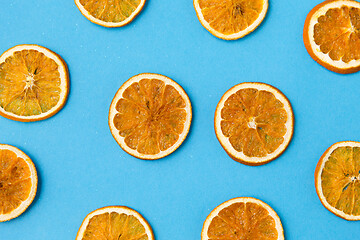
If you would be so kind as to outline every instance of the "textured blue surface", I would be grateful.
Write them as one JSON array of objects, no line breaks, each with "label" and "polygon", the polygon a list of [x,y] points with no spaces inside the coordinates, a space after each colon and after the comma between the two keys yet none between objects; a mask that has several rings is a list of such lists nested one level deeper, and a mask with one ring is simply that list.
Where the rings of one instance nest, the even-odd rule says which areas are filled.
[{"label": "textured blue surface", "polygon": [[[360,222],[348,222],[333,215],[322,206],[316,194],[313,176],[316,164],[324,151],[333,143],[343,140],[360,140],[359,108],[360,96],[360,73],[344,76],[326,70],[311,59],[304,48],[302,38],[303,24],[307,14],[321,0],[284,1],[270,1],[270,8],[263,24],[252,34],[240,40],[230,42],[217,39],[208,33],[198,22],[191,0],[149,0],[141,14],[128,26],[117,29],[108,29],[95,25],[83,17],[72,1],[44,0],[25,1],[21,0],[2,1],[0,9],[0,53],[17,44],[32,43],[45,46],[61,55],[68,64],[71,77],[71,90],[67,104],[61,112],[47,120],[34,123],[22,123],[0,118],[0,142],[17,146],[32,158],[38,170],[40,179],[38,194],[33,204],[22,216],[9,222],[0,223],[0,240],[55,240],[74,239],[84,217],[91,211],[107,205],[126,205],[139,211],[151,223],[157,240],[199,240],[203,222],[212,209],[230,198],[242,196],[253,196],[266,202],[277,211],[284,225],[286,239],[339,239],[343,240],[354,239],[360,232]],[[183,145],[175,152],[164,159],[150,162],[136,159],[123,152],[110,134],[107,121],[109,104],[118,89],[129,77],[144,72],[165,74],[183,86],[192,101],[194,114],[191,132]],[[248,167],[231,160],[223,150],[215,137],[213,122],[215,108],[223,93],[234,85],[246,81],[260,81],[276,86],[291,100],[296,120],[294,137],[287,151],[272,163],[259,167]]]}]

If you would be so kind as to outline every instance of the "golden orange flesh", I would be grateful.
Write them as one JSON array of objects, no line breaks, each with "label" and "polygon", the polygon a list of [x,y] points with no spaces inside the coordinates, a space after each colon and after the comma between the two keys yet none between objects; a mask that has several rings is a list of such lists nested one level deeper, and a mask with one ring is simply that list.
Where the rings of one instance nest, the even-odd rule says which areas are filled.
[{"label": "golden orange flesh", "polygon": [[208,229],[207,233],[209,240],[233,240],[248,239],[267,240],[278,239],[278,234],[276,227],[275,220],[270,216],[268,211],[260,205],[253,203],[235,203],[221,210],[218,215],[214,217]]},{"label": "golden orange flesh", "polygon": [[35,50],[24,50],[15,52],[12,56],[7,58],[4,62],[0,64],[0,106],[6,111],[21,116],[35,116],[47,112],[57,104],[59,100],[61,91],[60,86],[61,80],[57,65],[54,60]]},{"label": "golden orange flesh", "polygon": [[116,23],[124,21],[126,19],[137,9],[141,2],[140,0],[80,0],[81,5],[83,5],[86,10],[94,17],[105,22],[112,22]]},{"label": "golden orange flesh", "polygon": [[320,46],[320,50],[325,54],[328,54],[331,59],[336,61],[340,60],[346,63],[350,62],[352,60],[360,60],[360,9],[358,8],[344,6],[341,8],[333,8],[328,10],[325,15],[320,16],[314,27],[314,40],[316,44]]},{"label": "golden orange flesh", "polygon": [[156,154],[169,148],[175,144],[179,138],[179,136],[183,131],[187,113],[185,109],[186,105],[185,101],[176,89],[170,85],[165,85],[163,81],[155,79],[143,79],[138,82],[132,84],[124,91],[123,96],[117,103],[116,107],[117,113],[113,120],[114,124],[120,135],[125,138],[125,144],[132,149],[136,149],[139,153],[146,154]]},{"label": "golden orange flesh", "polygon": [[333,151],[325,164],[321,176],[321,181],[322,191],[328,203],[335,208],[349,215],[360,216],[360,147],[339,147]]},{"label": "golden orange flesh", "polygon": [[275,151],[283,142],[287,130],[285,124],[288,117],[283,104],[271,93],[267,91],[249,88],[245,89],[241,89],[229,97],[225,102],[224,106],[221,111],[221,130],[225,137],[228,137],[231,144],[235,150],[242,152],[249,157],[263,157]]},{"label": "golden orange flesh", "polygon": [[89,222],[82,238],[82,240],[148,240],[149,238],[146,232],[144,227],[138,219],[133,216],[122,213],[122,214],[113,212],[109,213],[105,213],[92,217]]},{"label": "golden orange flesh", "polygon": [[256,21],[263,9],[263,4],[264,0],[198,0],[204,18],[209,24],[213,29],[226,35],[230,35],[245,30],[249,26]]},{"label": "golden orange flesh", "polygon": [[11,212],[15,209],[19,207],[23,201],[24,201],[29,197],[32,185],[31,180],[31,172],[29,167],[25,160],[17,157],[17,156],[14,152],[7,150],[0,150],[0,214],[7,214]]}]

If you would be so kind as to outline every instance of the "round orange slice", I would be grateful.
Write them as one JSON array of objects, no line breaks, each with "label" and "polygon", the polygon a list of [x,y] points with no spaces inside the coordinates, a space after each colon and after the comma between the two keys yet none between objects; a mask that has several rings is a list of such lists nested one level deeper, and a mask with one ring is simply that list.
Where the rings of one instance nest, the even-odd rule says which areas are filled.
[{"label": "round orange slice", "polygon": [[215,129],[216,135],[221,145],[231,158],[246,165],[261,165],[270,162],[282,154],[289,144],[293,134],[294,120],[292,109],[289,100],[279,90],[269,85],[262,83],[241,83],[228,90],[223,96],[217,106],[215,114]]},{"label": "round orange slice", "polygon": [[356,72],[360,70],[360,2],[349,0],[328,0],[316,6],[308,15],[305,22],[303,36],[305,47],[312,58],[321,65],[330,70],[338,73],[345,74]]},{"label": "round orange slice", "polygon": [[275,211],[267,204],[257,199],[248,197],[242,197],[233,199],[221,204],[212,211],[206,219],[204,223],[201,236],[201,240],[216,240],[220,239],[233,240],[245,239],[250,240],[283,240],[284,238],[283,228],[280,219]]},{"label": "round orange slice", "polygon": [[80,11],[87,19],[96,24],[106,27],[120,27],[126,25],[132,21],[140,12],[143,8],[145,4],[146,0],[90,0],[75,0],[75,4],[76,4]]},{"label": "round orange slice", "polygon": [[110,207],[105,207],[94,211],[87,215],[82,224],[79,230],[77,235],[76,240],[98,240],[102,239],[131,240],[155,240],[150,224],[137,212],[127,207],[119,206],[112,206]]},{"label": "round orange slice", "polygon": [[34,199],[37,189],[37,173],[34,165],[30,158],[24,153],[18,149],[12,146],[0,144],[0,222],[8,221],[19,216],[27,209]]},{"label": "round orange slice", "polygon": [[194,0],[194,6],[200,23],[212,34],[217,37],[226,40],[235,40],[243,37],[254,31],[262,22],[266,15],[268,7],[268,0]]},{"label": "round orange slice", "polygon": [[150,160],[162,158],[175,151],[182,143],[185,139],[189,131],[191,123],[192,115],[191,103],[186,93],[179,84],[167,77],[159,74],[144,73],[131,78],[122,85],[116,94],[111,104],[109,114],[109,124],[111,132],[113,136],[123,150],[135,157],[142,159]]},{"label": "round orange slice", "polygon": [[316,190],[322,204],[332,213],[344,219],[352,221],[360,220],[360,142],[346,141],[348,142],[340,142],[336,143],[326,150],[318,162],[315,173],[315,184]]},{"label": "round orange slice", "polygon": [[36,121],[42,120],[50,117],[57,113],[65,105],[69,90],[69,76],[66,64],[57,54],[43,47],[36,45],[18,45],[8,50],[0,56],[0,115],[13,120],[25,122]]}]

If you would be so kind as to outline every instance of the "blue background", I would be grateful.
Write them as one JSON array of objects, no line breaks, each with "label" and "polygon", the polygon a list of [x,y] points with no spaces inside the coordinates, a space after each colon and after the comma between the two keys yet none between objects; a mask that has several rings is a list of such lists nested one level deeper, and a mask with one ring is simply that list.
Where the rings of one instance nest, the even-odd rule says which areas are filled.
[{"label": "blue background", "polygon": [[[267,16],[262,25],[251,35],[236,41],[226,41],[215,38],[200,25],[191,0],[149,0],[140,15],[129,25],[118,29],[108,29],[95,25],[82,16],[73,1],[45,0],[12,0],[2,2],[0,10],[0,53],[18,44],[33,43],[47,47],[61,55],[68,64],[71,77],[71,91],[66,105],[62,111],[48,120],[32,123],[22,123],[0,118],[0,142],[13,145],[20,148],[32,158],[38,170],[40,180],[37,197],[29,209],[16,219],[0,224],[0,240],[55,240],[74,239],[84,217],[93,210],[107,205],[126,205],[139,211],[151,224],[157,240],[199,240],[203,222],[212,209],[228,199],[243,196],[253,196],[266,202],[276,210],[283,223],[286,239],[352,239],[359,236],[360,222],[348,222],[333,215],[322,206],[315,192],[313,173],[320,156],[333,143],[343,140],[360,140],[359,108],[360,96],[360,73],[344,76],[330,72],[313,61],[304,48],[302,37],[303,26],[307,13],[322,0],[283,1],[271,1]],[[152,161],[139,160],[128,155],[120,148],[111,135],[107,121],[110,102],[118,89],[129,77],[144,72],[150,72],[163,74],[177,81],[187,92],[193,104],[193,118],[192,127],[187,139],[177,151],[162,160]],[[221,97],[231,86],[246,81],[259,81],[274,85],[281,90],[291,100],[296,120],[294,137],[286,152],[276,160],[264,166],[254,167],[245,166],[230,159],[216,139],[213,127],[213,119],[216,106]]]}]

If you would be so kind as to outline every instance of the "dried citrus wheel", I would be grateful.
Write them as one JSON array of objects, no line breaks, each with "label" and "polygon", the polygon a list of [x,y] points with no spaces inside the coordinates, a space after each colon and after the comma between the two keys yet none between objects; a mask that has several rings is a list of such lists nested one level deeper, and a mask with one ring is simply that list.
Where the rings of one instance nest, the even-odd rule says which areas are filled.
[{"label": "dried citrus wheel", "polygon": [[241,38],[254,31],[262,22],[266,15],[268,7],[268,0],[194,0],[194,5],[199,21],[210,33],[219,38],[227,40],[233,40]]},{"label": "dried citrus wheel", "polygon": [[81,12],[87,19],[96,24],[106,27],[120,27],[126,25],[132,21],[141,11],[145,4],[146,0],[74,0],[77,6]]},{"label": "dried citrus wheel", "polygon": [[27,155],[18,149],[12,146],[0,144],[0,222],[8,221],[19,216],[27,209],[34,199],[36,194],[38,178],[37,177],[37,173],[34,164]]},{"label": "dried citrus wheel", "polygon": [[0,58],[0,115],[10,119],[25,122],[42,120],[50,117],[57,113],[65,104],[69,90],[69,77],[66,63],[55,53],[43,47],[35,45],[18,45],[6,51]]},{"label": "dried citrus wheel", "polygon": [[248,197],[242,197],[233,199],[221,204],[212,211],[207,218],[204,223],[201,236],[201,240],[221,240],[219,239],[234,240],[244,239],[251,240],[284,240],[283,228],[280,219],[274,210],[267,204],[257,199]]},{"label": "dried citrus wheel", "polygon": [[127,207],[119,206],[110,206],[112,207],[107,207],[96,210],[87,215],[82,224],[79,230],[77,235],[76,240],[106,240],[110,239],[123,240],[154,240],[154,236],[151,227],[147,221],[137,212]]},{"label": "dried citrus wheel", "polygon": [[332,71],[343,74],[352,73],[360,70],[360,2],[349,0],[330,0],[317,5],[307,16],[305,23],[303,35],[305,47],[312,58],[326,68]]},{"label": "dried citrus wheel", "polygon": [[322,203],[329,211],[342,218],[348,220],[360,220],[360,143],[358,142],[346,141],[348,142],[340,142],[336,143],[326,150],[318,162],[315,173],[315,184],[317,193]]},{"label": "dried citrus wheel", "polygon": [[122,85],[116,94],[111,104],[109,114],[109,124],[112,135],[124,151],[138,158],[150,160],[165,157],[177,149],[185,139],[189,131],[192,117],[192,112],[190,100],[184,90],[174,81],[167,77],[158,74],[144,73],[131,78]]},{"label": "dried citrus wheel", "polygon": [[241,83],[228,90],[223,96],[217,106],[215,114],[215,130],[217,138],[227,153],[235,160],[248,165],[261,165],[272,161],[284,152],[292,138],[293,132],[294,119],[292,109],[289,101],[279,90],[269,85],[262,83]]}]

